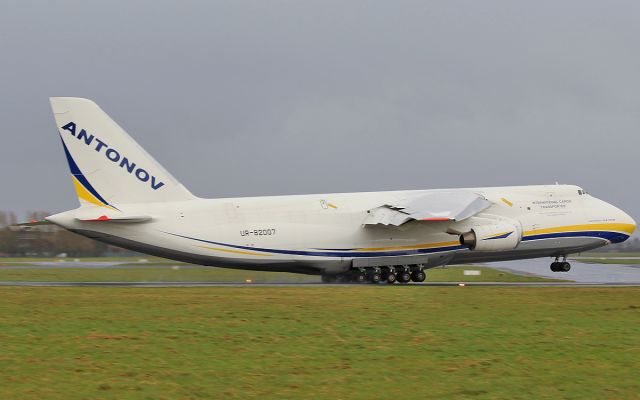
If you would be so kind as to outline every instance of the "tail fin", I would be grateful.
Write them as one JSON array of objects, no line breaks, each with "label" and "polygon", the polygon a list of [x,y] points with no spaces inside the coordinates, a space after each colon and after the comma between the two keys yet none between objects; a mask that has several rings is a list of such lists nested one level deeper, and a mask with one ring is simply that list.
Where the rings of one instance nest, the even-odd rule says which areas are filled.
[{"label": "tail fin", "polygon": [[91,100],[79,98],[55,97],[50,99],[52,108],[72,175],[73,182],[81,205],[94,205],[114,209],[120,204],[151,202],[161,202],[187,200],[195,198],[189,191],[172,176],[103,111]]}]

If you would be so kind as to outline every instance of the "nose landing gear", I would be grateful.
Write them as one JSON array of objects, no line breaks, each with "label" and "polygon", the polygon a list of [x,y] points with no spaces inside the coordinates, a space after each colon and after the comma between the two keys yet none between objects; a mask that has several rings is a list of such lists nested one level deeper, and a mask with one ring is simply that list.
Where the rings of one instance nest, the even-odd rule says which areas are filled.
[{"label": "nose landing gear", "polygon": [[570,271],[571,267],[570,263],[566,261],[566,256],[563,256],[563,261],[558,261],[560,257],[556,257],[555,261],[551,263],[550,268],[552,272],[566,272]]}]

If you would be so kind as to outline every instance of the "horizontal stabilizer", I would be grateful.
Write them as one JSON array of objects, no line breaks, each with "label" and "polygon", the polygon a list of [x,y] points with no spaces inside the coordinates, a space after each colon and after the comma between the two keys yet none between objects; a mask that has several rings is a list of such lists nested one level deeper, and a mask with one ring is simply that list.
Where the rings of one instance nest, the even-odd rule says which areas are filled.
[{"label": "horizontal stabilizer", "polygon": [[477,193],[463,190],[456,191],[439,191],[423,193],[401,200],[392,204],[386,204],[367,211],[368,215],[364,223],[366,225],[386,225],[399,226],[412,220],[429,222],[444,221],[462,221],[488,208],[492,203]]},{"label": "horizontal stabilizer", "polygon": [[103,215],[78,218],[75,218],[79,221],[84,222],[106,222],[129,223],[134,223],[145,222],[153,219],[149,216],[141,215],[129,215],[125,214],[111,215],[101,214]]}]

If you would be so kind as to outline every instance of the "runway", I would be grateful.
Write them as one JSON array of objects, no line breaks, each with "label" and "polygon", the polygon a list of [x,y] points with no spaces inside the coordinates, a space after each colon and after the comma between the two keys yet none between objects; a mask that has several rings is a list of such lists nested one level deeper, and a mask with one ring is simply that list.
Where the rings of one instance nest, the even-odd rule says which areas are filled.
[{"label": "runway", "polygon": [[[380,287],[401,287],[405,286],[422,287],[472,286],[509,287],[627,287],[640,286],[640,264],[591,264],[572,259],[572,270],[567,273],[554,273],[549,270],[546,260],[535,259],[506,262],[487,263],[482,266],[522,275],[535,276],[566,280],[562,282],[432,282],[400,284],[391,285],[387,284],[374,285]],[[293,282],[290,280],[278,282],[254,282],[248,283],[244,281],[227,282],[205,281],[114,281],[110,282],[82,281],[59,281],[55,282],[39,281],[0,281],[0,286],[39,287],[131,287],[144,288],[231,287],[334,287],[375,286],[363,284],[326,284],[318,282]],[[3,266],[1,270],[78,268],[87,269],[118,269],[156,267],[145,262],[96,262],[74,261],[72,262],[36,262],[23,265]],[[202,268],[194,265],[181,265],[179,266],[162,266],[170,268]],[[621,262],[627,260],[621,258]]]},{"label": "runway", "polygon": [[640,265],[636,264],[624,264],[624,259],[620,259],[621,264],[607,264],[587,263],[576,260],[571,260],[572,269],[568,272],[559,273],[550,271],[548,259],[528,259],[508,262],[495,262],[483,264],[485,266],[511,273],[572,281],[580,283],[619,283],[640,282]]},{"label": "runway", "polygon": [[640,287],[640,282],[585,283],[581,282],[433,282],[398,284],[393,285],[385,284],[336,284],[314,283],[255,283],[233,282],[54,282],[0,281],[0,286],[35,287],[118,287],[141,288],[185,288],[208,287],[307,287],[378,287],[459,287]]}]

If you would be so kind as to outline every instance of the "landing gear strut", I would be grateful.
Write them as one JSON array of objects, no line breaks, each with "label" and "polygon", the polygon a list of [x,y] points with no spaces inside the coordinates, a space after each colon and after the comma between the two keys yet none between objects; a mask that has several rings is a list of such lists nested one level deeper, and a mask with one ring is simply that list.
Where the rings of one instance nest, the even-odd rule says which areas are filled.
[{"label": "landing gear strut", "polygon": [[566,272],[570,271],[571,267],[570,263],[566,261],[566,256],[563,256],[563,261],[559,261],[559,257],[556,257],[555,261],[551,263],[550,268],[552,272]]}]

